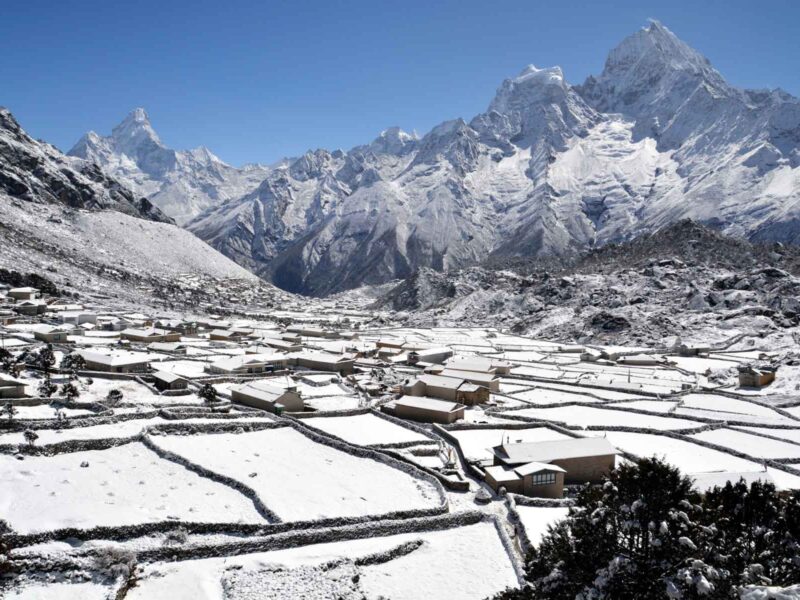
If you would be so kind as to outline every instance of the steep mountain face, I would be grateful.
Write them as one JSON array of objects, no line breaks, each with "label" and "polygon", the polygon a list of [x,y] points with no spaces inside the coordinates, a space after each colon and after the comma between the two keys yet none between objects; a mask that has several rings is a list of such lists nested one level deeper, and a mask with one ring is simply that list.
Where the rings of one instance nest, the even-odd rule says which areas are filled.
[{"label": "steep mountain face", "polygon": [[228,199],[241,196],[256,188],[269,169],[261,165],[249,165],[239,169],[226,164],[204,147],[186,151],[176,151],[165,146],[153,128],[145,111],[138,107],[113,129],[110,136],[104,137],[92,132],[85,134],[68,153],[94,163],[106,173],[114,177],[139,194],[147,197],[181,225],[199,213]]},{"label": "steep mountain face", "polygon": [[32,203],[64,205],[73,208],[93,210],[109,209],[154,221],[173,222],[145,198],[137,196],[116,181],[106,176],[96,165],[67,157],[50,145],[33,139],[24,131],[6,108],[0,108],[0,194]]},{"label": "steep mountain face", "polygon": [[707,60],[655,21],[611,50],[602,73],[578,86],[568,85],[560,69],[528,67],[501,85],[486,112],[467,122],[459,119],[438,125],[420,140],[391,128],[370,144],[344,152],[313,151],[269,173],[257,190],[208,210],[189,223],[188,228],[233,259],[287,289],[318,295],[407,276],[420,268],[455,269],[491,257],[574,255],[585,248],[625,240],[687,217],[710,224],[728,233],[760,240],[800,241],[800,101],[783,92],[739,90],[729,86]]}]

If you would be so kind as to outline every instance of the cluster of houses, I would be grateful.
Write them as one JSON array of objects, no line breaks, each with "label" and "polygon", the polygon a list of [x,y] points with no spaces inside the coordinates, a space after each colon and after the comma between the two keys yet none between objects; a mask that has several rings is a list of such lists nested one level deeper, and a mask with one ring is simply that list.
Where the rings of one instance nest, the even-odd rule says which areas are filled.
[{"label": "cluster of houses", "polygon": [[454,356],[451,350],[448,356],[442,356],[437,349],[437,355],[443,362],[439,363],[413,361],[414,366],[423,367],[422,372],[402,385],[402,396],[383,409],[398,416],[419,421],[438,423],[451,423],[464,417],[465,406],[472,406],[489,402],[491,393],[499,392],[500,375],[507,375],[513,366],[508,361],[472,356]]},{"label": "cluster of houses", "polygon": [[[0,349],[6,340],[14,347],[45,343],[81,359],[81,372],[95,376],[138,378],[160,394],[177,394],[200,390],[204,384],[224,384],[222,395],[234,403],[279,414],[311,411],[300,389],[337,383],[347,385],[354,396],[378,398],[374,405],[390,415],[424,424],[451,424],[465,419],[466,411],[492,401],[492,394],[499,394],[501,377],[509,375],[514,367],[509,361],[493,357],[457,355],[447,346],[359,335],[359,331],[328,328],[304,322],[281,326],[271,320],[227,320],[218,316],[185,318],[157,317],[84,305],[44,295],[32,287],[11,288],[0,285]],[[479,465],[491,489],[547,498],[562,498],[565,484],[598,482],[613,469],[618,452],[605,438],[576,438],[542,442],[505,441],[492,449],[493,460]],[[664,357],[645,353],[614,356],[612,349],[596,350],[574,346],[583,361],[613,361],[614,365],[646,366],[664,364]],[[737,368],[741,387],[764,387],[776,379],[774,366],[741,365]],[[32,386],[27,380],[0,372],[0,398],[22,398]],[[707,348],[682,345],[678,355],[702,357]],[[165,366],[176,361],[192,365],[191,374]]]}]

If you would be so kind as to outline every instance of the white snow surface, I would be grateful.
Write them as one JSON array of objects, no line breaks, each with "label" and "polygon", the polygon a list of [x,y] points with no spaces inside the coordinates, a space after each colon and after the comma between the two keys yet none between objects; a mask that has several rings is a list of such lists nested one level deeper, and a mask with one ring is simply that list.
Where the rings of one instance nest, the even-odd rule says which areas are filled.
[{"label": "white snow surface", "polygon": [[394,511],[433,507],[439,504],[438,494],[432,485],[391,466],[366,458],[361,458],[316,442],[289,427],[244,433],[185,436],[160,436],[153,439],[159,446],[217,473],[221,473],[238,480],[254,489],[261,500],[284,521],[304,520],[386,513]]},{"label": "white snow surface", "polygon": [[203,522],[233,522],[264,523],[263,519],[255,509],[251,500],[231,488],[202,477],[178,464],[160,458],[152,451],[140,443],[131,443],[104,450],[58,454],[54,456],[28,457],[21,461],[10,455],[0,455],[0,487],[5,491],[0,497],[0,511],[14,530],[24,534],[69,527],[119,526],[176,519]]}]

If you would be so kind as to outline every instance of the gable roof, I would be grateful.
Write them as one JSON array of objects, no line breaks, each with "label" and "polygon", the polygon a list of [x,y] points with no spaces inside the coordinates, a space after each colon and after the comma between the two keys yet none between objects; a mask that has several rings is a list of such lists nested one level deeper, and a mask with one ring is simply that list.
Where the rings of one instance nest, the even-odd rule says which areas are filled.
[{"label": "gable roof", "polygon": [[127,365],[148,363],[152,360],[149,355],[145,353],[118,351],[110,354],[106,354],[89,350],[79,350],[74,353],[81,356],[88,362],[93,362],[109,366],[122,366]]},{"label": "gable roof", "polygon": [[540,472],[559,472],[566,473],[566,470],[556,465],[539,462],[530,462],[514,469],[514,472],[523,477],[532,474]]},{"label": "gable roof", "polygon": [[557,460],[598,456],[615,455],[620,453],[606,438],[594,437],[560,440],[505,444],[492,449],[499,460],[508,465],[521,465],[533,462],[547,463]]},{"label": "gable roof", "polygon": [[457,389],[466,381],[463,379],[427,374],[423,374],[418,377],[417,381],[421,381],[427,386],[453,389]]},{"label": "gable roof", "polygon": [[156,371],[151,375],[155,378],[166,383],[172,383],[176,381],[184,380],[184,378],[174,373],[162,371]]}]

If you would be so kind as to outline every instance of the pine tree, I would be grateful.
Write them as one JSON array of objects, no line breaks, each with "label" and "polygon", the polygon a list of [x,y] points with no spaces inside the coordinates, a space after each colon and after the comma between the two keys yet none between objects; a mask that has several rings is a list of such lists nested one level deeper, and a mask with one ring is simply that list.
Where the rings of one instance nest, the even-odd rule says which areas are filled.
[{"label": "pine tree", "polygon": [[743,481],[711,490],[702,496],[692,489],[691,481],[674,468],[657,459],[645,459],[636,464],[625,465],[615,470],[601,487],[586,487],[579,494],[567,518],[552,527],[540,544],[526,559],[528,586],[520,590],[508,590],[496,598],[504,600],[560,599],[595,600],[642,600],[672,598],[686,600],[720,600],[733,597],[739,587],[749,584],[789,585],[800,581],[800,492],[778,493],[772,484],[757,482],[749,485]]},{"label": "pine tree", "polygon": [[218,397],[217,392],[213,385],[206,383],[200,389],[197,393],[199,397],[207,403],[214,403],[218,401]]}]

